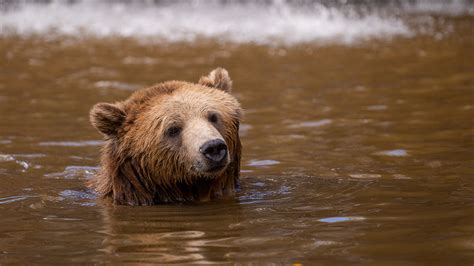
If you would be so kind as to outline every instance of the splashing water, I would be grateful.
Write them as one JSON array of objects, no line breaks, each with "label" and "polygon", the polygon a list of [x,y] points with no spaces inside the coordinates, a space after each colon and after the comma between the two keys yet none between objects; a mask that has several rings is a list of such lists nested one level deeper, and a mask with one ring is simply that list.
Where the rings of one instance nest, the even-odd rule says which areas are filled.
[{"label": "splashing water", "polygon": [[353,10],[344,11],[340,9],[326,6],[316,3],[304,6],[293,5],[283,1],[274,1],[267,5],[255,3],[237,2],[224,4],[217,1],[196,1],[191,3],[176,2],[172,4],[161,5],[106,2],[99,3],[86,1],[73,4],[55,1],[50,4],[24,4],[6,11],[0,16],[0,35],[15,33],[24,35],[52,33],[75,36],[84,34],[100,37],[111,36],[149,38],[171,42],[192,41],[198,38],[215,38],[221,41],[229,41],[239,43],[257,43],[262,44],[283,43],[288,44],[318,41],[338,41],[344,43],[350,43],[359,39],[401,35],[406,36],[411,34],[411,29],[399,18],[381,15],[376,12],[359,15]]}]

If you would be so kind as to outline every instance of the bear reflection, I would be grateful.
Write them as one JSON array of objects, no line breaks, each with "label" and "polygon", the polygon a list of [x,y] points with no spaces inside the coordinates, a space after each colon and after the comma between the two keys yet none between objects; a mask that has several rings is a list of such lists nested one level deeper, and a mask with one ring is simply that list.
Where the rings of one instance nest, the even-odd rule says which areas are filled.
[{"label": "bear reflection", "polygon": [[163,263],[167,262],[184,263],[200,263],[226,261],[226,254],[237,253],[242,249],[236,240],[240,238],[241,228],[235,225],[242,223],[241,206],[233,199],[221,199],[216,201],[205,203],[174,204],[138,207],[118,206],[106,202],[101,206],[104,223],[102,233],[104,233],[103,250],[107,255],[106,261],[113,263],[123,262],[142,263]]}]

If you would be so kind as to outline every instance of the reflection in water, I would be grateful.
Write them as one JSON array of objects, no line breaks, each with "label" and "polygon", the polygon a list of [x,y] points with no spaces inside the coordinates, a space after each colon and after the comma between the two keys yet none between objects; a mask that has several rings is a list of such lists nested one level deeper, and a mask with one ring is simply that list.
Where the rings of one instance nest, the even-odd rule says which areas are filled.
[{"label": "reflection in water", "polygon": [[[453,1],[467,6],[452,16],[426,13],[421,6],[414,13],[390,17],[416,31],[427,23],[426,32],[408,36],[362,40],[365,35],[360,27],[339,29],[361,37],[360,42],[351,45],[335,40],[332,44],[318,41],[324,25],[312,35],[313,42],[288,44],[302,36],[298,30],[286,45],[273,44],[270,34],[239,36],[240,42],[224,44],[213,38],[191,42],[149,42],[139,34],[130,37],[103,35],[82,37],[53,34],[28,35],[0,34],[0,264],[43,264],[193,263],[233,263],[242,262],[325,264],[372,263],[471,264],[474,259],[474,184],[472,170],[474,154],[473,53],[472,17],[465,1]],[[234,81],[235,91],[245,110],[245,118],[240,130],[243,146],[241,189],[235,198],[200,204],[182,204],[147,207],[114,206],[96,199],[95,195],[84,188],[83,182],[96,173],[102,139],[88,123],[88,112],[93,103],[123,100],[136,88],[171,79],[195,80],[217,66],[227,67]],[[0,25],[12,17],[15,23],[37,9],[32,6],[0,17]],[[63,13],[60,34],[71,25]],[[68,12],[92,8],[87,4],[79,4]],[[285,19],[299,19],[298,12],[291,11]],[[137,8],[131,15],[135,21],[144,9]],[[245,42],[246,38],[263,41],[264,45]],[[242,22],[257,23],[256,18],[246,18]],[[37,7],[42,12],[51,12],[50,7]],[[25,30],[31,29],[33,23],[25,22]],[[280,36],[284,29],[278,28],[274,34]],[[231,17],[222,27],[236,21]],[[238,7],[225,12],[242,12]],[[212,16],[207,16],[203,23],[210,23]],[[172,4],[167,8],[184,8]]]},{"label": "reflection in water", "polygon": [[[118,207],[104,206],[103,211],[103,232],[106,236],[103,245],[103,250],[112,257],[118,257],[117,261],[112,258],[111,262],[122,262],[147,263],[158,262],[162,263],[173,262],[198,262],[202,263],[217,262],[222,262],[222,252],[239,251],[239,246],[233,243],[236,239],[240,239],[239,229],[231,229],[229,225],[240,222],[240,205],[230,202],[222,202],[204,206],[184,205],[130,208],[122,206]],[[217,220],[216,214],[222,214]],[[125,260],[119,259],[125,256]],[[212,224],[212,229],[208,228]]]}]

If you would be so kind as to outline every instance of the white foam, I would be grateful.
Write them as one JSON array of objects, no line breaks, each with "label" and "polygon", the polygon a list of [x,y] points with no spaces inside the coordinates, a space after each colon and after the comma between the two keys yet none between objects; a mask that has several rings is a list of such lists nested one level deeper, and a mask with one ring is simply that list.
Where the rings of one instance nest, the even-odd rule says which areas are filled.
[{"label": "white foam", "polygon": [[237,3],[229,2],[225,5],[215,1],[194,1],[186,3],[180,2],[158,5],[142,3],[138,4],[107,2],[85,1],[74,4],[65,4],[66,1],[54,1],[50,4],[22,4],[17,8],[12,8],[0,14],[0,35],[15,33],[23,35],[56,33],[60,35],[82,36],[84,34],[101,37],[114,36],[143,38],[144,37],[171,42],[192,41],[200,37],[240,43],[254,43],[267,44],[280,43],[289,44],[322,41],[335,41],[345,43],[367,38],[382,38],[400,35],[410,35],[412,30],[399,18],[379,15],[375,12],[361,15],[335,8],[326,7],[315,3],[304,8],[291,5],[284,1],[274,1],[269,5],[241,2]]}]

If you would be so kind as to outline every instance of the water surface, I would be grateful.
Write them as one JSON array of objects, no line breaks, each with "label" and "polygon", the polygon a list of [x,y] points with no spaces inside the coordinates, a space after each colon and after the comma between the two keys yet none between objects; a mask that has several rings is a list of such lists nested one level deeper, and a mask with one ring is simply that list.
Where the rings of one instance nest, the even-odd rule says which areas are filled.
[{"label": "water surface", "polygon": [[[0,263],[231,263],[251,261],[308,264],[321,263],[408,264],[472,264],[474,260],[474,118],[474,40],[472,15],[461,14],[415,14],[395,18],[410,32],[382,37],[361,35],[359,40],[349,43],[332,35],[330,42],[316,34],[310,40],[293,38],[275,45],[268,36],[247,40],[220,40],[214,34],[200,40],[150,41],[141,36],[99,35],[72,36],[60,31],[59,35],[43,32],[3,33],[0,41]],[[102,138],[88,123],[88,113],[93,103],[122,100],[138,88],[171,79],[194,81],[217,66],[227,67],[234,81],[234,92],[246,111],[240,135],[244,146],[241,174],[242,188],[235,198],[205,203],[137,207],[113,206],[96,199],[94,194],[84,188],[83,182],[96,173]],[[431,26],[424,34],[418,21],[428,19]]]}]

